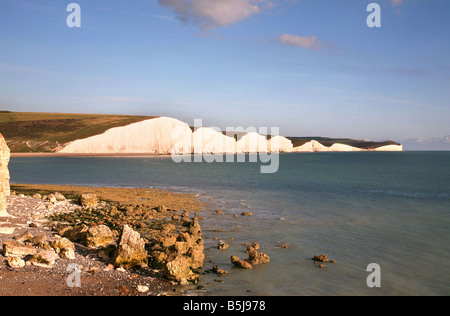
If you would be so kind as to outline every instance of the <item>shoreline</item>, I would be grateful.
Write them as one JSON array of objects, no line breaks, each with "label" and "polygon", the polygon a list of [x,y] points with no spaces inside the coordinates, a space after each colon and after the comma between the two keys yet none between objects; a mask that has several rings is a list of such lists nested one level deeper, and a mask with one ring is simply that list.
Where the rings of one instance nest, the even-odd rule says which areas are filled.
[{"label": "shoreline", "polygon": [[[49,158],[54,157],[77,158],[105,158],[109,157],[114,158],[114,157],[121,158],[143,158],[147,157],[152,158],[168,158],[173,156],[169,154],[134,153],[103,153],[105,154],[97,153],[11,153],[9,157],[14,158]],[[349,153],[386,152],[408,152],[408,150],[399,151],[367,150],[362,150],[358,151],[314,151],[316,152],[308,151],[284,152],[276,153],[281,155],[288,154],[303,154],[326,153]],[[412,150],[411,152],[415,151],[430,152],[440,152],[440,150]],[[188,154],[184,155],[179,155],[180,157],[185,156],[195,156],[200,154]],[[240,155],[244,154],[247,155],[250,153],[241,153]],[[223,154],[224,156],[231,154]],[[209,154],[202,154],[203,155],[211,155]]]},{"label": "shoreline", "polygon": [[[7,217],[0,217],[0,243],[11,240],[29,231],[34,236],[46,235],[47,240],[52,241],[61,234],[49,220],[50,216],[59,216],[66,220],[73,216],[78,224],[92,220],[91,225],[103,224],[112,225],[106,218],[101,216],[108,208],[117,206],[116,211],[124,209],[123,223],[132,226],[136,224],[135,230],[141,233],[141,238],[147,242],[165,233],[168,227],[184,224],[182,221],[174,222],[172,216],[176,215],[181,216],[180,212],[197,212],[206,209],[207,205],[198,201],[194,194],[184,193],[177,193],[156,189],[115,188],[107,187],[89,187],[57,185],[10,184],[14,195],[8,197]],[[0,285],[0,295],[5,296],[11,295],[20,296],[24,295],[43,296],[117,296],[121,295],[141,296],[182,295],[180,286],[165,277],[163,270],[153,268],[111,269],[110,259],[105,259],[101,252],[93,250],[78,242],[74,242],[77,258],[73,260],[59,258],[51,268],[39,268],[33,265],[27,265],[21,268],[12,268],[8,266],[3,251],[0,255],[0,277],[3,281]],[[66,281],[68,274],[67,269],[72,262],[82,267],[82,288],[68,288]],[[92,193],[97,195],[101,202],[102,207],[91,209],[82,208],[74,202],[81,193]],[[66,198],[63,202],[53,202],[37,198],[37,194],[44,195],[60,191]],[[144,217],[138,217],[135,211],[138,207],[147,214],[154,214],[145,218],[156,223],[156,227],[148,226],[150,234],[145,236]],[[142,284],[150,289],[143,293],[136,289]],[[163,205],[166,210],[157,212],[152,209]],[[88,218],[83,216],[92,212],[92,216]],[[66,213],[66,208],[71,208]]]},{"label": "shoreline", "polygon": [[171,157],[171,155],[163,155],[147,153],[107,153],[103,154],[85,153],[11,153],[10,156],[12,158],[24,158],[47,157],[75,157],[73,158],[80,157]]}]

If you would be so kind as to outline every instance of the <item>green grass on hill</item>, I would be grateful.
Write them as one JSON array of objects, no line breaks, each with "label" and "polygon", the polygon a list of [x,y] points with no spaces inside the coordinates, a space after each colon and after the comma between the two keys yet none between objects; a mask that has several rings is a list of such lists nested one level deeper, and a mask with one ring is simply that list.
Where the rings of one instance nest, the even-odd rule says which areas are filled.
[{"label": "green grass on hill", "polygon": [[53,152],[62,146],[72,141],[85,138],[104,133],[108,129],[127,125],[156,117],[144,116],[112,115],[78,114],[44,113],[16,112],[0,111],[0,132],[5,138],[12,152]]}]

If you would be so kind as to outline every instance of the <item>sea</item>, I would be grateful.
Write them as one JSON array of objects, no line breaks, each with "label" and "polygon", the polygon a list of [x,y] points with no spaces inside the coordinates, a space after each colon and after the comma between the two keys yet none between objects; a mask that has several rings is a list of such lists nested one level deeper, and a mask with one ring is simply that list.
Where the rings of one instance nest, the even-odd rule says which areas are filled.
[{"label": "sea", "polygon": [[[279,170],[272,174],[261,174],[261,162],[224,163],[192,162],[175,163],[170,157],[66,157],[12,158],[10,164],[11,182],[16,183],[153,188],[193,194],[210,206],[200,215],[205,218],[201,222],[205,244],[205,271],[215,266],[229,271],[229,275],[220,277],[207,271],[201,275],[199,284],[182,288],[183,293],[190,295],[247,296],[410,295],[450,295],[450,152],[403,152],[305,153],[280,154]],[[262,251],[270,256],[270,263],[256,266],[251,271],[233,267],[230,261],[231,254],[246,260],[245,243],[258,242]],[[325,254],[337,263],[326,263],[322,269],[312,260],[314,255]],[[231,245],[227,250],[218,250],[217,244],[222,241]],[[252,212],[254,216],[242,217],[241,212]],[[215,214],[217,209],[223,210],[223,215]],[[281,248],[280,244],[289,244],[290,248]]]}]

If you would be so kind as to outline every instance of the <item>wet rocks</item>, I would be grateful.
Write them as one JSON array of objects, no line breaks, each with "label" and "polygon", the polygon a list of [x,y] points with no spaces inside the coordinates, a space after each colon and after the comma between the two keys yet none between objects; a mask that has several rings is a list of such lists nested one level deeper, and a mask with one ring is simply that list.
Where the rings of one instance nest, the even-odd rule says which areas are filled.
[{"label": "wet rocks", "polygon": [[248,247],[246,252],[249,253],[256,251],[260,249],[260,245],[256,242],[252,243],[252,245]]},{"label": "wet rocks", "polygon": [[252,269],[254,265],[265,264],[270,262],[270,258],[267,254],[257,251],[260,249],[260,245],[256,242],[255,242],[250,246],[248,247],[246,252],[249,254],[249,258],[246,261],[242,260],[236,256],[232,256],[230,260],[231,260],[232,265],[233,264],[237,267],[247,269]]},{"label": "wet rocks", "polygon": [[227,271],[222,269],[217,266],[214,266],[212,270],[212,272],[220,276],[228,275],[230,273]]},{"label": "wet rocks", "polygon": [[186,257],[182,255],[178,255],[173,259],[167,262],[165,269],[165,274],[168,279],[176,282],[182,285],[186,285],[190,283],[195,283],[198,278],[198,274],[195,273],[191,270],[189,261]]},{"label": "wet rocks", "polygon": [[230,259],[231,263],[236,267],[244,269],[253,269],[253,266],[249,262],[242,260],[238,257],[233,255]]},{"label": "wet rocks", "polygon": [[334,264],[336,263],[336,260],[329,259],[326,254],[323,254],[319,255],[315,255],[312,259],[316,265],[318,265],[320,269],[323,269],[327,266],[323,264],[328,262]]},{"label": "wet rocks", "polygon": [[197,270],[203,267],[204,257],[204,245],[202,237],[202,231],[197,219],[193,219],[185,222],[177,231],[174,226],[170,231],[162,230],[152,242],[150,258],[151,266],[162,270],[166,278],[173,282],[181,284],[196,283],[199,276]]},{"label": "wet rocks", "polygon": [[326,254],[321,254],[323,255],[315,255],[312,260],[316,262],[323,262],[321,263],[331,262],[332,260],[328,258]]},{"label": "wet rocks", "polygon": [[229,248],[229,244],[226,243],[222,241],[221,243],[220,241],[217,247],[219,250],[225,250]]},{"label": "wet rocks", "polygon": [[264,264],[269,263],[270,261],[270,257],[266,254],[261,252],[253,251],[249,253],[249,259],[247,259],[247,262],[253,265]]},{"label": "wet rocks", "polygon": [[122,267],[129,269],[135,266],[146,266],[148,261],[147,258],[147,252],[145,249],[145,241],[141,237],[139,233],[135,231],[127,225],[125,225],[122,231],[117,248],[115,256],[114,261],[115,266]]}]

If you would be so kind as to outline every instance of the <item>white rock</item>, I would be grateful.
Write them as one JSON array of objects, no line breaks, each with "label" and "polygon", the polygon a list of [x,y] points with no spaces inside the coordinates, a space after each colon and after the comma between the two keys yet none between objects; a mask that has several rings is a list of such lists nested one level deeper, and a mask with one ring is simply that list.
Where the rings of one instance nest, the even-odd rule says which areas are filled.
[{"label": "white rock", "polygon": [[137,291],[141,293],[145,293],[149,291],[149,287],[148,286],[138,285],[136,289],[137,289]]}]

